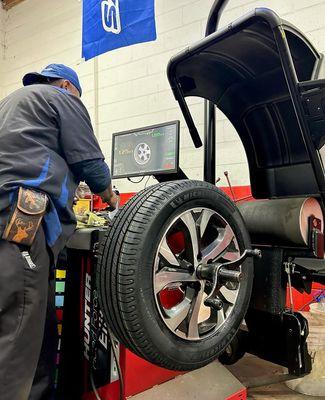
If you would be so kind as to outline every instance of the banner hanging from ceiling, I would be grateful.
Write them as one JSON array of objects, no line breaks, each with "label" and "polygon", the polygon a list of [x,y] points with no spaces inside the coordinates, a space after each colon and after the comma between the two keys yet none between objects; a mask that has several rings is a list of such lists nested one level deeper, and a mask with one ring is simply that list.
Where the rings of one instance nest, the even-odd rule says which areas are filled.
[{"label": "banner hanging from ceiling", "polygon": [[139,43],[147,42],[156,40],[156,34],[155,13],[154,0],[83,0],[83,32],[82,57],[88,60],[109,51],[119,48]]}]

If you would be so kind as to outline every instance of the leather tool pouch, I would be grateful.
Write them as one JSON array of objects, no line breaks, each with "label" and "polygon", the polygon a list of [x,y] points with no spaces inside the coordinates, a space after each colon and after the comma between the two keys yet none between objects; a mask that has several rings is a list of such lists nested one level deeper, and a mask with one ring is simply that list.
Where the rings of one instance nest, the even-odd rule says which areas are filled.
[{"label": "leather tool pouch", "polygon": [[3,239],[20,245],[31,246],[39,227],[46,212],[48,203],[48,198],[46,194],[36,191],[30,189],[26,189],[21,187],[18,194],[18,199],[12,211],[3,235]]}]

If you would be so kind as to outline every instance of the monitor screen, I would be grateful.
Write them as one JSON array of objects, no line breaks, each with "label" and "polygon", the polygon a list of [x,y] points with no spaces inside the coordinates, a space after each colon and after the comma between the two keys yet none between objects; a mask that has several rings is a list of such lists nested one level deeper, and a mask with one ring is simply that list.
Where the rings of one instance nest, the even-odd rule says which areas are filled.
[{"label": "monitor screen", "polygon": [[179,164],[179,121],[175,121],[167,123],[144,128],[125,132],[117,133],[113,135],[112,152],[112,178],[125,178],[138,176],[163,174],[170,173],[177,173]]}]

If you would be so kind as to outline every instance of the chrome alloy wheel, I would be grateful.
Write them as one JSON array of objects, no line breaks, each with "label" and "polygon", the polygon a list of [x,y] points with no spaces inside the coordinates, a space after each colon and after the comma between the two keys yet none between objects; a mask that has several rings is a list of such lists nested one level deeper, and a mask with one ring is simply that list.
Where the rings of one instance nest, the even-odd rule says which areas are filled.
[{"label": "chrome alloy wheel", "polygon": [[[153,278],[155,299],[158,310],[165,324],[174,334],[183,339],[191,341],[197,341],[212,336],[223,325],[234,309],[240,288],[240,283],[222,281],[218,283],[213,296],[219,300],[220,309],[211,308],[204,305],[204,300],[211,294],[212,286],[211,282],[199,278],[197,272],[198,265],[212,263],[224,263],[236,260],[240,257],[239,247],[233,230],[224,218],[214,210],[200,207],[187,210],[175,218],[165,231],[156,253]],[[172,301],[166,301],[167,296],[172,297]],[[235,270],[241,272],[241,266]]]}]

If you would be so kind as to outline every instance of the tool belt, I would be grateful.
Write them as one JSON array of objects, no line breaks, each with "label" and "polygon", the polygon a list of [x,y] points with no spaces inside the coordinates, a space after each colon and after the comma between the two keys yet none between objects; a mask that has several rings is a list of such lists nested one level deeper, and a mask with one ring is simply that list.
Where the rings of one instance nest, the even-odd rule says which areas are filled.
[{"label": "tool belt", "polygon": [[48,196],[44,193],[33,190],[20,187],[17,201],[13,208],[3,235],[3,239],[20,245],[31,246],[39,227],[46,212],[48,204]]}]

